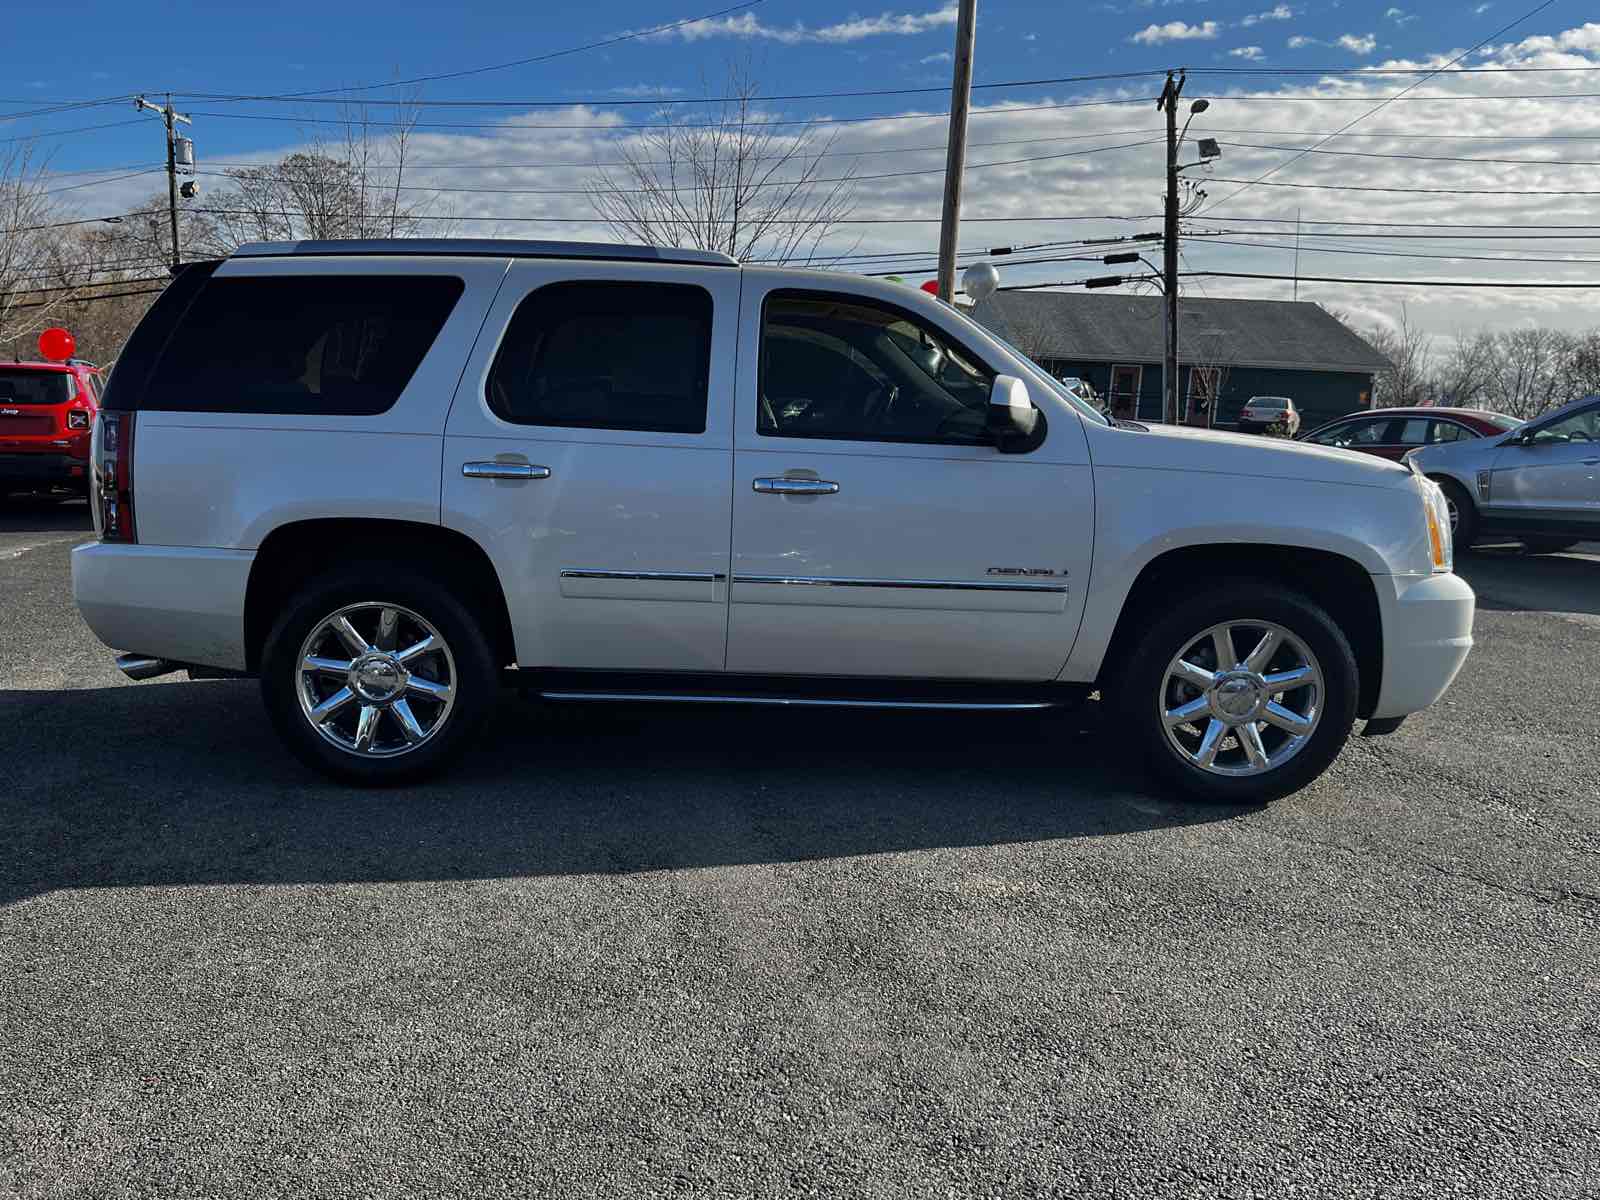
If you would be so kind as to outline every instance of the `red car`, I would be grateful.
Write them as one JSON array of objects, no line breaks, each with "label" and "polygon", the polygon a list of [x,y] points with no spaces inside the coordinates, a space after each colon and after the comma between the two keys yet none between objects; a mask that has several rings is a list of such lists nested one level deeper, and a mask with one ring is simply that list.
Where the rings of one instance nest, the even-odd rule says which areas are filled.
[{"label": "red car", "polygon": [[60,362],[0,362],[0,500],[9,493],[22,491],[84,495],[88,492],[90,439],[102,384],[101,371],[83,360],[71,359]]},{"label": "red car", "polygon": [[1502,434],[1522,423],[1518,419],[1485,410],[1443,407],[1397,407],[1356,412],[1319,427],[1296,439],[1315,444],[1351,449],[1399,460],[1409,451],[1422,446]]}]

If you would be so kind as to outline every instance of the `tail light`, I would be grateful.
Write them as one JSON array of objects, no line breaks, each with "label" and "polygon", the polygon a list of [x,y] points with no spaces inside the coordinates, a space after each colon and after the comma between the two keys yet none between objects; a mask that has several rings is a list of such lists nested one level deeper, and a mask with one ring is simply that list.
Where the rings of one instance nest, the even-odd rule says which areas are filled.
[{"label": "tail light", "polygon": [[102,410],[99,415],[100,425],[94,457],[94,492],[97,498],[98,528],[102,541],[137,543],[134,505],[133,454],[135,416],[134,412]]}]

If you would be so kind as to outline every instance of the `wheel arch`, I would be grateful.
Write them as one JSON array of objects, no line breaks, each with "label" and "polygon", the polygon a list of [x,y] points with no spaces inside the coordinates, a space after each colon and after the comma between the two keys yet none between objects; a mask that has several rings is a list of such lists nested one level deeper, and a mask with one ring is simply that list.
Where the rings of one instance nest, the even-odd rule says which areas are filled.
[{"label": "wheel arch", "polygon": [[1096,681],[1101,687],[1108,685],[1119,664],[1125,662],[1141,630],[1148,624],[1151,614],[1185,590],[1193,590],[1196,579],[1258,578],[1306,595],[1330,614],[1349,640],[1356,657],[1360,683],[1357,711],[1363,718],[1375,710],[1382,682],[1383,658],[1382,618],[1376,589],[1368,571],[1355,560],[1332,551],[1285,545],[1211,543],[1185,546],[1166,551],[1145,564],[1127,594]]},{"label": "wheel arch", "polygon": [[306,580],[327,569],[353,559],[393,557],[434,574],[484,618],[484,632],[500,664],[515,662],[515,641],[506,596],[493,563],[481,546],[466,534],[441,526],[401,520],[361,518],[318,518],[289,523],[271,530],[258,547],[247,583],[244,610],[244,635],[247,670],[259,671],[262,648],[282,602]]}]

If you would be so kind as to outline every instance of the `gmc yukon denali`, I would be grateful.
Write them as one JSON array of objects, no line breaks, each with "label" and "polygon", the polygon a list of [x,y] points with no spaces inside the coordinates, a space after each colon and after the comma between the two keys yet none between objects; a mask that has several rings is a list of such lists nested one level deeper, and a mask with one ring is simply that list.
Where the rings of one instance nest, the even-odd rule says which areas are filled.
[{"label": "gmc yukon denali", "polygon": [[265,710],[291,751],[319,770],[355,784],[410,781],[463,754],[507,683],[554,700],[1033,710],[1100,694],[1117,752],[1147,764],[1162,787],[1218,802],[1262,802],[1301,788],[1329,766],[1361,718],[1377,734],[1441,696],[1470,650],[1474,594],[1453,572],[1449,517],[1438,487],[1406,466],[1333,448],[1110,420],[956,309],[897,284],[826,272],[759,268],[700,251],[561,243],[415,240],[251,245],[179,272],[136,331],[109,379],[92,442],[96,539],[73,553],[74,596],[86,621],[134,679],[175,671],[258,676]]}]

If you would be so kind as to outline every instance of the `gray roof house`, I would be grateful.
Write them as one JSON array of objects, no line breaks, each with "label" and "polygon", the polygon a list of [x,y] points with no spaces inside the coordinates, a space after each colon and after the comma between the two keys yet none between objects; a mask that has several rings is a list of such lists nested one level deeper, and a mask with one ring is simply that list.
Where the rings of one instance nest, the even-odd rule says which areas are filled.
[{"label": "gray roof house", "polygon": [[[1191,424],[1227,426],[1236,422],[1239,408],[1253,395],[1287,395],[1302,412],[1303,430],[1372,403],[1373,376],[1388,364],[1371,345],[1315,303],[1270,300],[1185,298],[1180,301],[1179,392],[1182,419]],[[998,293],[969,310],[971,316],[1028,354],[1057,377],[1077,376],[1090,382],[1119,415],[1155,419],[1160,416],[1165,302],[1161,296],[1072,292],[1013,291]]]}]

